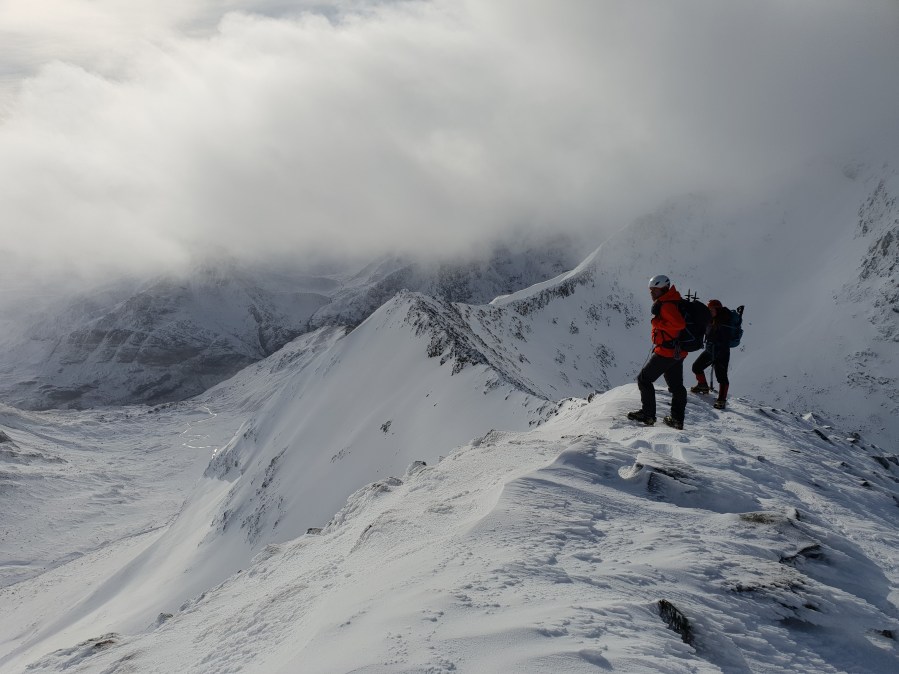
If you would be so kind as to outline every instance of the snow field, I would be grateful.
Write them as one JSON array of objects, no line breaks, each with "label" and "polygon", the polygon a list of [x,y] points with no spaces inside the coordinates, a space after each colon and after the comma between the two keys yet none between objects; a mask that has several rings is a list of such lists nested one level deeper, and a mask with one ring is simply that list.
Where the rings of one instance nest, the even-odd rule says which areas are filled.
[{"label": "snow field", "polygon": [[[737,399],[729,412],[719,413],[704,399],[691,396],[685,431],[634,426],[623,417],[639,400],[635,386],[625,386],[591,400],[565,400],[555,418],[528,432],[492,432],[429,466],[413,464],[403,476],[377,481],[355,492],[322,533],[266,547],[246,569],[189,602],[160,624],[134,634],[116,634],[103,647],[61,650],[35,662],[35,671],[138,671],[142,672],[331,671],[595,671],[597,667],[622,671],[873,672],[894,670],[899,659],[895,637],[899,624],[894,594],[899,574],[891,553],[898,543],[894,524],[899,466],[882,466],[874,449],[816,435],[814,422]],[[659,601],[670,602],[688,621],[691,646],[661,618]]]}]

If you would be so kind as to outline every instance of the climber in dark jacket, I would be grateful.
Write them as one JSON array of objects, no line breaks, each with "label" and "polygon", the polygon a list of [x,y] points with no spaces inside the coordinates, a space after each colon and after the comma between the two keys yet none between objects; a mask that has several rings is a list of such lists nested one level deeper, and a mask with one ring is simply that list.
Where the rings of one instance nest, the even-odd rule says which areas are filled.
[{"label": "climber in dark jacket", "polygon": [[705,348],[693,364],[691,369],[697,379],[697,384],[689,389],[692,393],[707,394],[711,391],[703,371],[711,365],[719,382],[719,389],[718,398],[714,404],[715,409],[725,409],[726,401],[729,387],[728,370],[730,355],[730,346],[731,332],[729,328],[731,312],[716,298],[707,303],[712,319],[706,329],[705,342]]}]

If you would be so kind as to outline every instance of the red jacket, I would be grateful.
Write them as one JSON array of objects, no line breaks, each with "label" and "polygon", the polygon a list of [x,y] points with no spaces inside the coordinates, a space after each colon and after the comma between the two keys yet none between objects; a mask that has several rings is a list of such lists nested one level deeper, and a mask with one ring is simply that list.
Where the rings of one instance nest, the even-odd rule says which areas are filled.
[{"label": "red jacket", "polygon": [[[664,357],[672,358],[676,355],[672,343],[686,326],[685,320],[678,307],[678,303],[682,298],[674,285],[652,305],[652,341],[655,346],[654,353]],[[687,352],[682,352],[678,355],[683,359],[687,356]]]}]

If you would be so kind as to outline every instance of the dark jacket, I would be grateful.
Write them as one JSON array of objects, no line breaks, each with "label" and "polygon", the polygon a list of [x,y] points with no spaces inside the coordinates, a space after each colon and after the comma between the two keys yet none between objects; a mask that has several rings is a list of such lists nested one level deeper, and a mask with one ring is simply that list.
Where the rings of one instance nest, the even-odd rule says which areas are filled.
[{"label": "dark jacket", "polygon": [[713,317],[706,329],[705,344],[705,349],[713,353],[722,353],[730,348],[729,346],[732,336],[730,328],[731,312],[726,306],[718,307],[715,317]]}]

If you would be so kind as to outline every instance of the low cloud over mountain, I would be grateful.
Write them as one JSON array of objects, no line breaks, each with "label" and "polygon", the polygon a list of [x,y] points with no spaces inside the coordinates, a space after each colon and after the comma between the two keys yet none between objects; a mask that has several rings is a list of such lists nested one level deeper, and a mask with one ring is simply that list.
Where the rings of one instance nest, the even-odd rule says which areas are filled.
[{"label": "low cloud over mountain", "polygon": [[591,233],[594,241],[673,194],[704,188],[757,199],[810,156],[885,141],[899,110],[893,70],[899,56],[895,33],[899,10],[890,0],[865,2],[865,12],[838,2],[639,3],[529,2],[212,2],[158,3],[137,13],[115,2],[42,2],[5,5],[0,53],[5,65],[0,126],[0,199],[5,267],[23,275],[90,275],[188,265],[191,257],[215,245],[242,257],[317,250],[451,254],[528,227]]}]

